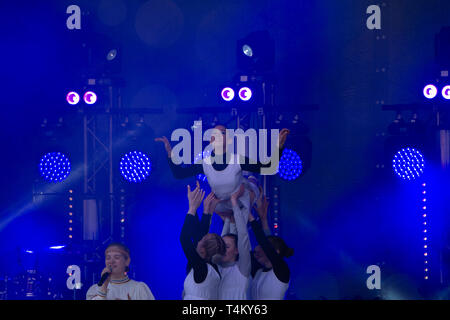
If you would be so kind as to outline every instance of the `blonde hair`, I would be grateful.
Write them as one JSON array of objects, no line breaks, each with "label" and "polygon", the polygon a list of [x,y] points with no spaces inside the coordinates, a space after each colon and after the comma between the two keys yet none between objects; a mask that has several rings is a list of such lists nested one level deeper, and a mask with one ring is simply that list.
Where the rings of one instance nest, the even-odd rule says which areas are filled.
[{"label": "blonde hair", "polygon": [[226,247],[225,243],[222,238],[218,234],[212,233],[210,234],[214,236],[210,238],[204,240],[203,248],[205,249],[205,258],[206,260],[210,260],[215,254],[224,255],[226,251]]},{"label": "blonde hair", "polygon": [[126,260],[130,258],[130,251],[128,247],[121,243],[115,242],[113,242],[109,244],[105,250],[105,254],[111,247],[115,247],[119,248],[119,250],[124,256]]}]

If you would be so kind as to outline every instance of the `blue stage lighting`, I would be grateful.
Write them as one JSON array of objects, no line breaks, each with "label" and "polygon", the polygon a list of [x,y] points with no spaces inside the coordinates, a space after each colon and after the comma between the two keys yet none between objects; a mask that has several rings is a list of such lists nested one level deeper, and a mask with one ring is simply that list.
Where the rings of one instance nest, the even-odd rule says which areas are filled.
[{"label": "blue stage lighting", "polygon": [[65,247],[65,245],[59,245],[57,246],[52,246],[48,248],[52,250],[57,250],[64,249]]},{"label": "blue stage lighting", "polygon": [[401,178],[407,180],[413,180],[421,176],[424,171],[425,163],[423,155],[416,149],[407,147],[402,149],[395,154],[393,160],[393,169],[396,174]]},{"label": "blue stage lighting", "polygon": [[303,167],[302,161],[299,155],[294,151],[290,149],[285,149],[282,154],[280,159],[278,172],[281,178],[285,180],[293,180],[297,178],[302,173]]},{"label": "blue stage lighting", "polygon": [[60,182],[67,178],[70,173],[71,169],[71,165],[69,160],[67,156],[60,152],[52,152],[46,154],[41,158],[39,166],[40,171],[41,175],[46,181],[53,182]]},{"label": "blue stage lighting", "polygon": [[433,84],[429,84],[425,86],[423,90],[423,95],[428,99],[432,99],[437,96],[438,91],[436,87],[437,86],[431,85]]},{"label": "blue stage lighting", "polygon": [[148,155],[140,151],[132,151],[127,153],[121,158],[120,165],[120,171],[123,177],[130,182],[138,183],[143,181],[150,175],[151,169],[151,162]]},{"label": "blue stage lighting", "polygon": [[[203,152],[203,156],[202,158],[202,153],[197,154],[194,159],[194,164],[200,164],[203,159],[210,156],[212,151],[206,150],[204,151]],[[205,174],[198,174],[197,176],[197,180],[204,182],[207,181],[207,178]]]}]

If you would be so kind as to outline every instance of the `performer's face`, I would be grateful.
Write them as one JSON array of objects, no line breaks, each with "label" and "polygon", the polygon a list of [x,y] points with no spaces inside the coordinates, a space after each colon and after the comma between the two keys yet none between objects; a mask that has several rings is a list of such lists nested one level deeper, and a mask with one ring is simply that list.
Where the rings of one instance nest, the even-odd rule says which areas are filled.
[{"label": "performer's face", "polygon": [[266,255],[262,249],[260,245],[259,245],[255,247],[254,252],[254,256],[257,261],[262,265],[268,267],[269,267],[270,262]]},{"label": "performer's face", "polygon": [[229,236],[224,236],[223,239],[225,243],[226,247],[226,251],[225,254],[221,260],[223,263],[230,262],[236,261],[238,253],[239,253],[234,238]]},{"label": "performer's face", "polygon": [[127,258],[124,254],[119,248],[111,247],[105,252],[105,263],[106,267],[110,267],[112,271],[112,274],[117,275],[122,275],[126,272],[126,267],[128,266],[130,261],[129,257]]},{"label": "performer's face", "polygon": [[215,148],[218,148],[223,147],[224,152],[226,148],[226,128],[224,127],[225,126],[219,125],[214,128],[218,130],[218,131],[213,132],[211,136],[211,144],[213,144]]}]

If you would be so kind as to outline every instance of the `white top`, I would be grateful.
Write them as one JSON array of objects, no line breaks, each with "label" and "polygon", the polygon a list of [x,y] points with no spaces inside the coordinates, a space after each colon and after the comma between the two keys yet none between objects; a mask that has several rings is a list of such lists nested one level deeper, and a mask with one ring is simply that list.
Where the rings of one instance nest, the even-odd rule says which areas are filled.
[{"label": "white top", "polygon": [[186,278],[184,282],[183,300],[217,300],[218,294],[218,288],[220,281],[220,276],[214,268],[209,264],[207,263],[208,273],[205,279],[202,283],[196,283],[194,279],[194,269],[192,268]]},{"label": "white top", "polygon": [[108,285],[106,294],[100,291],[100,287],[96,284],[92,285],[89,289],[86,295],[86,300],[155,300],[154,296],[149,288],[144,282],[140,282],[130,279],[127,277],[121,280],[110,280]]},{"label": "white top", "polygon": [[229,266],[219,265],[219,270],[222,277],[219,287],[219,300],[247,300],[248,296],[247,292],[249,287],[249,283],[251,267],[251,259],[250,252],[251,248],[246,225],[248,218],[248,211],[245,207],[241,208],[237,206],[233,206],[233,213],[236,223],[231,223],[229,219],[226,217],[222,233],[222,237],[229,233],[237,234],[238,240],[237,246],[239,253],[239,260],[231,265]]},{"label": "white top", "polygon": [[222,279],[219,285],[218,300],[247,300],[247,293],[249,285],[249,277],[245,277],[240,270],[238,264],[234,263],[232,266],[224,267],[219,266],[219,270],[221,274]]},{"label": "white top", "polygon": [[235,160],[230,162],[224,170],[220,171],[215,170],[212,165],[212,160],[210,156],[205,158],[202,163],[203,169],[208,181],[212,191],[218,198],[222,200],[226,200],[230,198],[231,194],[237,191],[243,181],[243,179],[241,167],[237,160],[237,156],[233,154],[231,158]]},{"label": "white top", "polygon": [[280,282],[274,273],[273,269],[272,269],[263,273],[263,269],[259,269],[255,275],[251,282],[251,292],[253,300],[283,300],[286,292],[289,286],[289,283]]}]

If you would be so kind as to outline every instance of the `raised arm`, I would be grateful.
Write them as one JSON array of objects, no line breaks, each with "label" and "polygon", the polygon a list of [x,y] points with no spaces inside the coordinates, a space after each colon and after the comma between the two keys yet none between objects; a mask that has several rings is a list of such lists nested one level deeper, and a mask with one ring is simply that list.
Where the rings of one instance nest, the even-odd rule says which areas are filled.
[{"label": "raised arm", "polygon": [[[271,235],[271,231],[268,222],[268,212],[269,202],[265,195],[263,195],[258,199],[255,205],[255,209],[257,212],[260,218],[262,227],[265,234],[267,236]],[[262,193],[262,188],[260,188],[260,191],[262,195]]]},{"label": "raised arm", "polygon": [[225,218],[224,223],[222,230],[221,237],[222,237],[230,233],[230,220],[229,218]]},{"label": "raised arm", "polygon": [[242,275],[246,277],[250,277],[251,267],[251,247],[248,234],[247,225],[249,211],[247,209],[239,207],[238,200],[244,193],[244,185],[242,184],[239,190],[233,194],[232,193],[231,200],[232,206],[234,219],[236,223],[236,227],[237,231],[239,257],[238,264],[239,269]]},{"label": "raised arm", "polygon": [[290,279],[290,272],[289,268],[287,264],[282,257],[278,254],[269,241],[263,231],[261,224],[250,214],[249,216],[249,220],[256,239],[259,244],[270,261],[272,265],[274,272],[276,276],[281,282],[288,283]]},{"label": "raised arm", "polygon": [[215,211],[217,212],[216,213],[222,220],[224,224],[222,230],[221,236],[223,237],[225,235],[230,233],[234,234],[238,234],[235,227],[235,223],[232,211],[220,212]]},{"label": "raised arm", "polygon": [[[212,215],[216,206],[219,201],[219,199],[215,197],[214,193],[212,191],[205,199],[203,202],[203,212],[202,217],[200,223],[200,227],[199,231],[201,236],[200,239],[209,232],[210,227],[212,218]],[[199,185],[198,182],[197,180],[197,185]]]},{"label": "raised arm", "polygon": [[187,188],[189,204],[189,209],[182,228],[180,236],[180,242],[185,255],[188,261],[188,265],[194,269],[194,279],[196,283],[202,283],[206,278],[208,269],[206,263],[199,255],[193,243],[193,239],[195,238],[195,233],[198,229],[198,220],[196,216],[196,212],[202,201],[205,193],[198,186],[192,193],[189,185]]},{"label": "raised arm", "polygon": [[200,164],[193,164],[185,166],[177,165],[172,161],[172,149],[168,140],[164,135],[163,137],[155,138],[155,141],[163,143],[168,157],[168,161],[169,167],[174,177],[178,179],[182,179],[195,176],[203,172],[203,166]]}]

